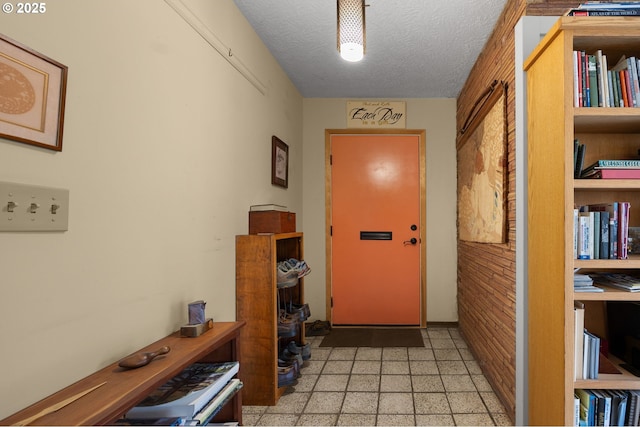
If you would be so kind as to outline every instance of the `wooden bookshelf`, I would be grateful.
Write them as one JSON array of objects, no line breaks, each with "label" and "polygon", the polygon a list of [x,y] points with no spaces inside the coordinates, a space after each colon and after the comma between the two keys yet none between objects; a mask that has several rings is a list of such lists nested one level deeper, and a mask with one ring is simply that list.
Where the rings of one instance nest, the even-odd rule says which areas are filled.
[{"label": "wooden bookshelf", "polygon": [[[0,421],[0,425],[14,425],[46,409],[93,387],[97,388],[55,412],[41,417],[28,424],[31,425],[108,425],[119,419],[131,408],[140,402],[150,393],[190,365],[197,362],[209,362],[240,361],[239,342],[240,331],[246,322],[215,322],[213,328],[198,337],[190,338],[182,337],[176,332],[140,350],[144,352],[153,352],[164,346],[170,346],[170,352],[165,355],[156,357],[152,362],[145,366],[129,370],[119,367],[116,362],[40,401]],[[236,421],[242,424],[242,401],[240,390],[216,417],[215,420]]]},{"label": "wooden bookshelf", "polygon": [[[573,291],[573,275],[576,268],[588,270],[640,270],[640,256],[634,255],[627,260],[575,260],[573,254],[573,206],[626,200],[632,204],[629,226],[640,226],[640,180],[573,179],[573,156],[574,138],[586,145],[585,167],[599,159],[637,158],[640,145],[640,108],[602,107],[574,107],[574,89],[573,50],[582,50],[592,53],[601,48],[612,67],[621,55],[640,57],[640,20],[627,18],[561,17],[524,64],[527,73],[528,147],[528,335],[528,416],[530,425],[574,425],[574,389],[640,389],[640,378],[624,370],[619,374],[600,374],[597,380],[574,380],[574,301],[602,302],[605,307],[608,301],[640,301],[640,294],[608,288],[603,293],[581,293]],[[586,308],[585,319],[591,314]],[[611,357],[615,365],[621,363]]]}]

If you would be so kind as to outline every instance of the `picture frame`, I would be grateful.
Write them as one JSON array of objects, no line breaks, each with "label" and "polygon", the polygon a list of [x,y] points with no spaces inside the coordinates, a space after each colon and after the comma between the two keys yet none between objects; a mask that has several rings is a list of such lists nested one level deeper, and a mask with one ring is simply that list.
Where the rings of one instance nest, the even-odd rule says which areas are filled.
[{"label": "picture frame", "polygon": [[56,151],[62,151],[63,129],[68,67],[0,33],[0,137]]},{"label": "picture frame", "polygon": [[272,184],[278,186],[285,188],[288,188],[289,155],[288,153],[289,149],[288,145],[281,140],[276,136],[272,136]]}]

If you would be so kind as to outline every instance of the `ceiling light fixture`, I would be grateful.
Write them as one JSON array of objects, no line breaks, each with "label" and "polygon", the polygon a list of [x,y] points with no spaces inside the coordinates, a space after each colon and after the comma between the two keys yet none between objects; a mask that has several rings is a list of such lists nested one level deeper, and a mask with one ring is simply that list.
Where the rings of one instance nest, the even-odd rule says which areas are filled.
[{"label": "ceiling light fixture", "polygon": [[366,42],[365,31],[365,7],[364,0],[337,0],[337,9],[338,13],[337,22],[337,46],[342,58],[351,62],[356,62],[362,60],[364,54]]}]

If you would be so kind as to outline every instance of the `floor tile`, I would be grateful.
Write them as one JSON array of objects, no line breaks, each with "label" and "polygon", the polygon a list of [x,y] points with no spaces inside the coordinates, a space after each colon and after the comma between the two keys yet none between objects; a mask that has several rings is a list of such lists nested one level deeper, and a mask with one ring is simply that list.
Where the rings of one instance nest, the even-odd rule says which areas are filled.
[{"label": "floor tile", "polygon": [[298,392],[282,395],[275,406],[271,406],[267,408],[266,413],[271,414],[301,414],[311,394],[312,393]]},{"label": "floor tile", "polygon": [[376,426],[415,426],[415,417],[413,414],[409,415],[388,415],[382,414],[378,416]]},{"label": "floor tile", "polygon": [[492,418],[487,414],[454,414],[454,419],[457,426],[493,426],[494,424]]},{"label": "floor tile", "polygon": [[339,414],[344,398],[345,393],[341,392],[313,392],[304,411],[305,414],[315,413],[334,414]]},{"label": "floor tile", "polygon": [[357,351],[355,358],[355,360],[374,360],[378,361],[381,360],[382,354],[382,348],[360,347]]},{"label": "floor tile", "polygon": [[[259,426],[295,426],[299,416],[297,415],[274,414],[266,414],[261,416],[256,425]],[[243,420],[245,423],[247,422]]]},{"label": "floor tile", "polygon": [[373,414],[377,412],[378,408],[378,393],[374,392],[347,392],[342,407],[341,413]]},{"label": "floor tile", "polygon": [[337,426],[371,426],[375,425],[376,421],[376,415],[370,414],[366,415],[362,414],[340,414],[339,416]]},{"label": "floor tile", "polygon": [[324,374],[319,376],[315,386],[314,391],[345,391],[349,380],[349,375],[345,374]]},{"label": "floor tile", "polygon": [[380,393],[378,411],[379,414],[414,414],[413,398],[411,393]]},{"label": "floor tile", "polygon": [[458,350],[459,349],[450,349],[446,348],[448,349],[435,349],[433,350],[434,354],[436,360],[462,360],[462,358]]},{"label": "floor tile", "polygon": [[411,377],[408,375],[381,375],[380,390],[382,392],[411,392],[412,390]]},{"label": "floor tile", "polygon": [[432,338],[430,339],[433,350],[434,349],[446,349],[444,348],[455,349],[456,347],[454,341],[450,338]]},{"label": "floor tile", "polygon": [[446,394],[453,414],[485,413],[488,412],[478,392],[453,392]]},{"label": "floor tile", "polygon": [[394,375],[398,375],[402,374],[407,375],[410,373],[409,366],[409,360],[403,361],[388,360],[382,362],[382,368],[381,372],[384,376],[384,374]]},{"label": "floor tile", "polygon": [[505,408],[499,400],[493,391],[489,391],[487,392],[480,392],[481,397],[485,405],[490,413],[505,413]]},{"label": "floor tile", "polygon": [[466,364],[462,361],[443,361],[436,361],[439,372],[441,375],[450,374],[467,374],[469,373],[467,369]]},{"label": "floor tile", "polygon": [[339,414],[302,414],[298,420],[296,425],[303,426],[331,426],[335,425]]},{"label": "floor tile", "polygon": [[412,375],[426,375],[439,374],[438,366],[435,361],[410,361],[410,371]]},{"label": "floor tile", "polygon": [[413,398],[414,398],[415,410],[416,414],[451,414],[451,410],[447,396],[445,393],[414,393]]},{"label": "floor tile", "polygon": [[440,375],[412,375],[411,378],[413,390],[415,392],[444,392],[445,390],[442,380]]},{"label": "floor tile", "polygon": [[355,356],[357,349],[356,347],[347,347],[343,348],[333,348],[329,355],[328,360],[353,360]]},{"label": "floor tile", "polygon": [[354,374],[380,374],[381,365],[381,361],[361,360],[357,360],[353,362],[353,367],[351,371]]},{"label": "floor tile", "polygon": [[408,352],[407,348],[385,347],[387,348],[383,348],[382,360],[408,360]]},{"label": "floor tile", "polygon": [[477,391],[476,387],[470,375],[441,375],[441,377],[444,387],[447,392]]},{"label": "floor tile", "polygon": [[433,349],[429,348],[413,347],[408,349],[408,356],[409,360],[435,360],[435,357]]},{"label": "floor tile", "polygon": [[353,361],[343,361],[327,361],[322,371],[322,374],[349,374],[353,365]]},{"label": "floor tile", "polygon": [[445,414],[437,415],[426,415],[416,414],[416,425],[421,426],[456,426],[452,415],[443,415]]},{"label": "floor tile", "polygon": [[358,391],[377,392],[379,391],[380,381],[381,375],[358,375],[352,374],[347,387],[347,391]]}]

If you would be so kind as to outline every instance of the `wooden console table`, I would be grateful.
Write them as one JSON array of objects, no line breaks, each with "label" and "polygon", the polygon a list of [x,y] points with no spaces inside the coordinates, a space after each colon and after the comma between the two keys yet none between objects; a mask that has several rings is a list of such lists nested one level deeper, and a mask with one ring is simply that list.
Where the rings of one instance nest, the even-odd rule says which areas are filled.
[{"label": "wooden console table", "polygon": [[[150,364],[137,369],[127,370],[120,367],[116,362],[28,407],[0,421],[0,425],[15,425],[65,400],[97,386],[97,388],[65,406],[57,411],[34,420],[28,425],[107,425],[121,418],[125,413],[158,387],[190,365],[197,362],[211,362],[240,361],[239,340],[240,330],[245,324],[244,320],[237,322],[216,322],[212,329],[198,337],[192,338],[181,337],[178,331],[138,351],[151,352],[168,345],[171,349],[168,354],[156,357]],[[242,422],[241,390],[221,411],[213,420]]]}]

